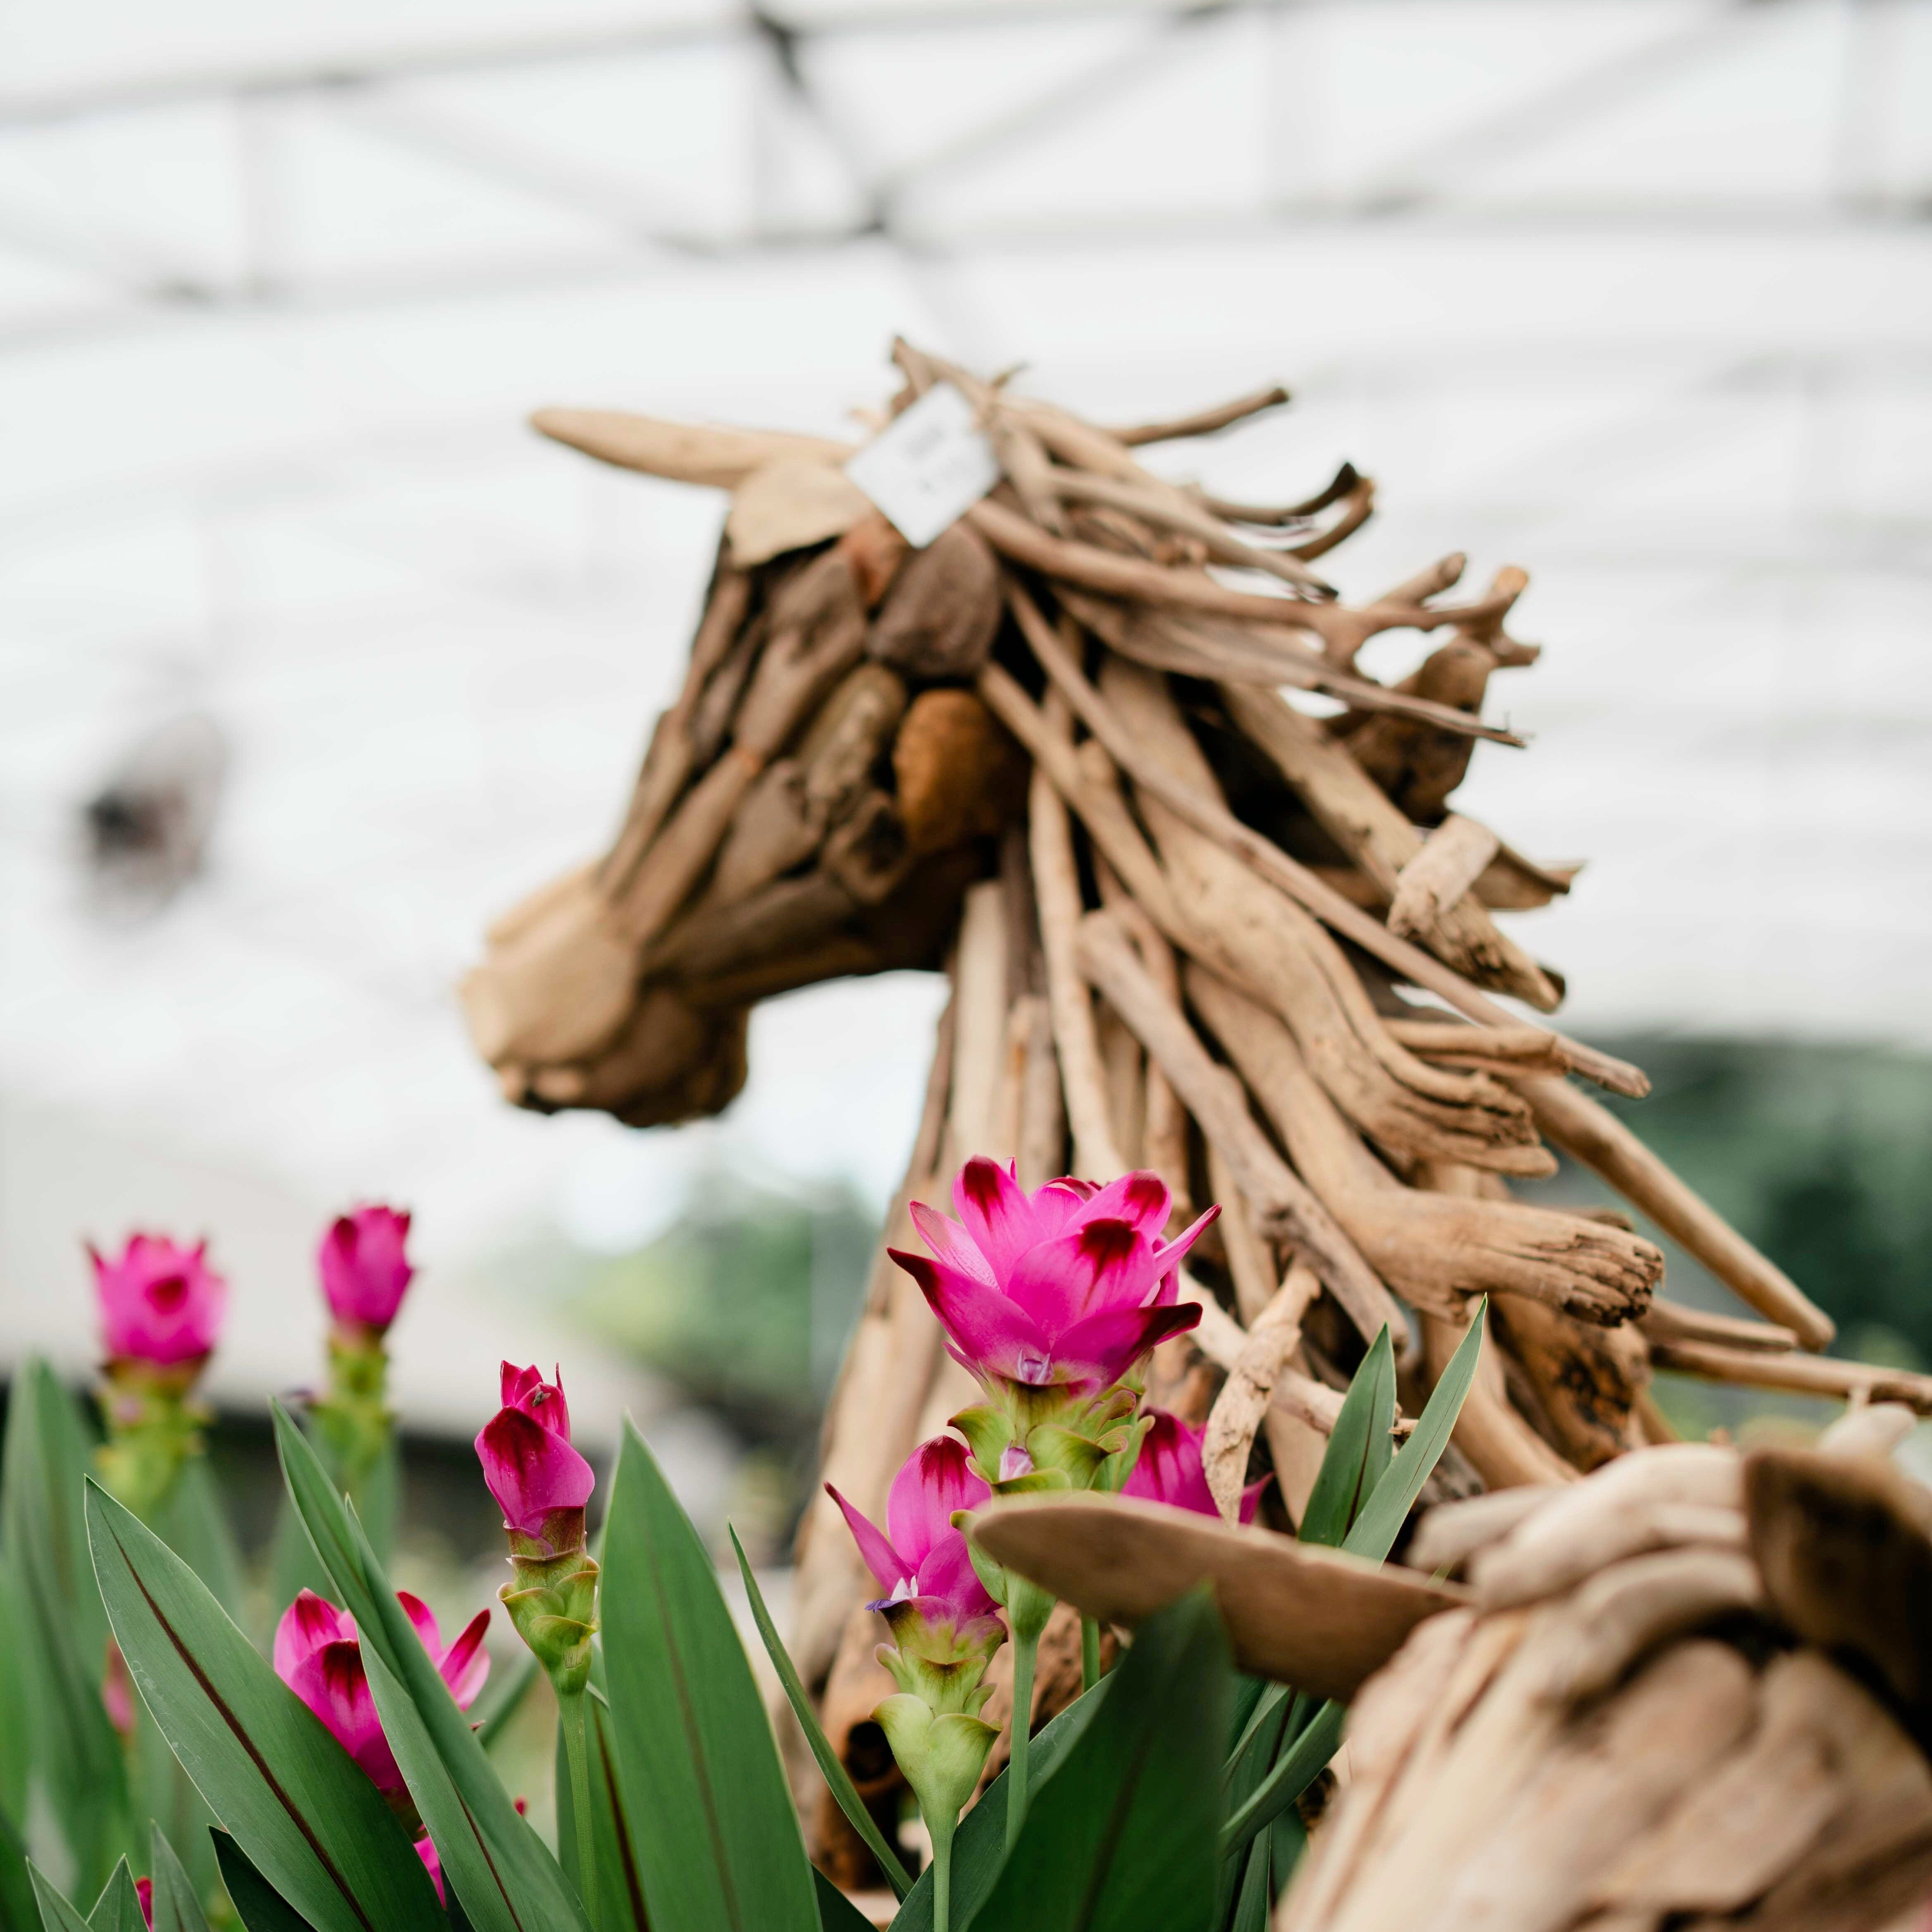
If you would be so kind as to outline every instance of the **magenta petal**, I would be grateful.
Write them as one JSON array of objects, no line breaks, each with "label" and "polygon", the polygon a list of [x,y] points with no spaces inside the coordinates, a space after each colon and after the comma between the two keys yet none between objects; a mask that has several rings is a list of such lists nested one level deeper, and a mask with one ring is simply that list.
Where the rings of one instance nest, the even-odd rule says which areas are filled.
[{"label": "magenta petal", "polygon": [[921,1564],[916,1580],[918,1596],[944,1600],[953,1616],[960,1618],[993,1614],[997,1607],[973,1566],[964,1534],[952,1529],[936,1540]]},{"label": "magenta petal", "polygon": [[1009,1298],[980,1280],[916,1255],[889,1250],[892,1258],[914,1276],[944,1328],[958,1346],[960,1358],[976,1372],[990,1372],[1020,1381],[1032,1378],[1021,1373],[1022,1362],[1044,1363],[1052,1352],[1040,1324]]},{"label": "magenta petal", "polygon": [[1136,1464],[1121,1492],[1218,1518],[1220,1513],[1205,1476],[1201,1448],[1204,1431],[1192,1430],[1169,1412],[1157,1410],[1144,1438]]},{"label": "magenta petal", "polygon": [[1081,1223],[1104,1218],[1126,1220],[1153,1243],[1159,1242],[1172,1208],[1169,1190],[1156,1173],[1139,1169],[1122,1175],[1091,1196],[1079,1217]]},{"label": "magenta petal", "polygon": [[926,1556],[944,1538],[956,1534],[950,1520],[955,1510],[978,1507],[991,1496],[989,1484],[970,1469],[965,1446],[954,1437],[940,1436],[919,1444],[892,1483],[887,1503],[887,1529],[892,1546],[914,1573],[922,1574]]},{"label": "magenta petal", "polygon": [[954,1181],[954,1203],[967,1232],[986,1258],[994,1280],[1004,1284],[1016,1262],[1037,1239],[1031,1204],[1011,1172],[986,1156],[976,1156],[968,1162]]},{"label": "magenta petal", "polygon": [[1244,1487],[1240,1496],[1238,1519],[1243,1525],[1250,1524],[1252,1520],[1262,1496],[1272,1479],[1270,1476],[1264,1475],[1256,1482]]},{"label": "magenta petal", "polygon": [[1157,1244],[1154,1252],[1156,1269],[1165,1276],[1176,1269],[1202,1232],[1211,1224],[1221,1211],[1219,1203],[1210,1205],[1171,1242]]},{"label": "magenta petal", "polygon": [[424,1646],[433,1658],[440,1657],[442,1650],[439,1624],[426,1604],[412,1593],[400,1590],[396,1592],[397,1599]]},{"label": "magenta petal", "polygon": [[994,1279],[991,1266],[958,1223],[920,1202],[910,1204],[909,1213],[916,1229],[940,1262],[992,1286]]},{"label": "magenta petal", "polygon": [[393,1790],[404,1782],[381,1727],[357,1645],[339,1641],[325,1646],[301,1661],[290,1682],[292,1688],[380,1790]]},{"label": "magenta petal", "polygon": [[438,1661],[438,1671],[446,1682],[459,1708],[467,1711],[481,1691],[490,1673],[490,1658],[483,1644],[491,1612],[485,1607],[473,1617]]},{"label": "magenta petal", "polygon": [[333,1604],[306,1588],[301,1591],[280,1618],[273,1641],[272,1661],[276,1673],[285,1682],[292,1682],[292,1672],[304,1660],[326,1644],[340,1640],[345,1636],[344,1614]]},{"label": "magenta petal", "polygon": [[440,1855],[431,1839],[426,1834],[414,1842],[414,1849],[434,1885],[440,1902],[447,1904]]},{"label": "magenta petal", "polygon": [[1080,1215],[1083,1206],[1095,1191],[1089,1184],[1064,1178],[1047,1182],[1033,1193],[1030,1204],[1036,1240],[1048,1240],[1065,1231]]},{"label": "magenta petal", "polygon": [[888,1539],[832,1486],[828,1484],[825,1489],[840,1508],[868,1569],[872,1571],[882,1596],[890,1596],[914,1574],[915,1566],[904,1562]]},{"label": "magenta petal", "polygon": [[1092,1381],[1099,1387],[1107,1387],[1120,1380],[1142,1356],[1168,1336],[1190,1330],[1200,1321],[1202,1311],[1198,1305],[1108,1309],[1083,1319],[1060,1336],[1057,1344],[1055,1364],[1058,1379]]},{"label": "magenta petal", "polygon": [[1022,1257],[1006,1285],[1009,1298],[1030,1315],[1044,1334],[1052,1336],[1092,1312],[1107,1307],[1138,1305],[1146,1300],[1156,1286],[1150,1246],[1132,1225],[1118,1219],[1084,1221],[1067,1233],[1037,1244]]},{"label": "magenta petal", "polygon": [[541,1536],[550,1511],[584,1507],[595,1485],[594,1471],[564,1436],[550,1432],[518,1408],[500,1409],[479,1434],[475,1444],[488,1486],[500,1505],[507,1528],[527,1536]]}]

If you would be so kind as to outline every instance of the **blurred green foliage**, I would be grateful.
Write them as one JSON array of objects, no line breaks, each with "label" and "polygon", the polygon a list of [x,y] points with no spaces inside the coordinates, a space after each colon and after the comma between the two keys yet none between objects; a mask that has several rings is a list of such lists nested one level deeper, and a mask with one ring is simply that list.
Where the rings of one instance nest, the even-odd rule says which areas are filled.
[{"label": "blurred green foliage", "polygon": [[836,1185],[809,1198],[779,1194],[724,1177],[698,1187],[677,1222],[635,1253],[587,1262],[573,1299],[576,1313],[616,1344],[767,1439],[812,1428],[832,1384],[862,1297],[877,1220],[850,1190]]}]

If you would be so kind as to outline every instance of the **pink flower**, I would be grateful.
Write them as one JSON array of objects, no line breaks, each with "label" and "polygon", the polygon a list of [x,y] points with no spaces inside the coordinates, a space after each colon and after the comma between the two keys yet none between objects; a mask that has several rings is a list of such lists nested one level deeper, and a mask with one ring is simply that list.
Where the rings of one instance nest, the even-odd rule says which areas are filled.
[{"label": "pink flower", "polygon": [[153,1924],[152,1894],[154,1890],[151,1878],[143,1877],[135,1880],[135,1888],[143,1922],[151,1932]]},{"label": "pink flower", "polygon": [[1179,1262],[1219,1209],[1211,1208],[1172,1243],[1160,1239],[1170,1208],[1168,1190],[1153,1172],[1133,1172],[1102,1188],[1072,1178],[1050,1181],[1028,1197],[1010,1170],[977,1156],[964,1167],[952,1190],[961,1223],[914,1203],[911,1215],[934,1258],[892,1250],[892,1258],[914,1277],[946,1333],[950,1352],[979,1376],[1030,1387],[1064,1386],[1080,1394],[1114,1384],[1159,1341],[1195,1326],[1199,1309],[1177,1305]]},{"label": "pink flower", "polygon": [[125,1659],[113,1636],[106,1640],[104,1670],[101,1688],[102,1702],[112,1726],[124,1741],[133,1738],[135,1726],[134,1687]]},{"label": "pink flower", "polygon": [[219,1332],[227,1296],[226,1283],[206,1264],[205,1240],[189,1250],[166,1238],[136,1233],[129,1239],[118,1260],[106,1260],[89,1244],[106,1353],[111,1359],[136,1359],[160,1367],[196,1361],[212,1352]]},{"label": "pink flower", "polygon": [[324,1293],[336,1322],[381,1331],[392,1324],[414,1272],[404,1252],[412,1217],[384,1205],[368,1205],[336,1218],[325,1233],[318,1250],[318,1267]]},{"label": "pink flower", "polygon": [[[1132,1469],[1120,1492],[1218,1518],[1221,1514],[1205,1478],[1202,1450],[1204,1430],[1194,1430],[1168,1412],[1154,1410]],[[1239,1519],[1244,1524],[1251,1521],[1267,1480],[1265,1478],[1243,1490]]]},{"label": "pink flower", "polygon": [[595,1485],[594,1471],[571,1444],[568,1410],[560,1380],[546,1384],[535,1366],[519,1370],[506,1361],[501,1366],[501,1407],[475,1439],[488,1486],[502,1510],[506,1531],[546,1544],[548,1554],[557,1554],[582,1542],[582,1511]]},{"label": "pink flower", "polygon": [[426,1833],[414,1841],[414,1848],[434,1882],[440,1902],[447,1904],[440,1855],[431,1838]]},{"label": "pink flower", "polygon": [[954,1511],[978,1507],[990,1498],[990,1486],[970,1468],[965,1447],[952,1437],[940,1436],[918,1445],[893,1480],[886,1502],[888,1534],[883,1533],[829,1484],[826,1488],[841,1509],[880,1592],[880,1606],[912,1602],[934,1621],[958,1622],[994,1613],[995,1605],[972,1566],[964,1534],[950,1522]]},{"label": "pink flower", "polygon": [[[382,1729],[362,1660],[353,1617],[305,1588],[283,1615],[274,1640],[273,1661],[277,1674],[299,1696],[377,1786],[385,1792],[400,1790],[404,1782]],[[398,1592],[398,1598],[460,1708],[468,1709],[488,1676],[489,1658],[482,1644],[490,1612],[481,1610],[446,1650],[436,1621],[425,1604],[408,1592]]]}]

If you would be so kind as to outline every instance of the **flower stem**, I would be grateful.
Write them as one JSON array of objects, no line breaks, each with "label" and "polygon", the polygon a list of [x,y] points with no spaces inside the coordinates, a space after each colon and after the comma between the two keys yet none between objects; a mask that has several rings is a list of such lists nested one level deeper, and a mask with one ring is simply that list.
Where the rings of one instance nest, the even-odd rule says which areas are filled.
[{"label": "flower stem", "polygon": [[578,1854],[578,1886],[588,1920],[594,1928],[598,1923],[594,1828],[591,1814],[584,1693],[580,1690],[559,1696],[559,1710],[568,1762]]},{"label": "flower stem", "polygon": [[1096,1618],[1084,1616],[1082,1619],[1082,1693],[1093,1689],[1100,1679],[1100,1632]]},{"label": "flower stem", "polygon": [[1039,1631],[1016,1629],[1012,1637],[1014,1660],[1008,1803],[1006,1841],[1010,1851],[1019,1836],[1027,1808],[1030,1712]]},{"label": "flower stem", "polygon": [[933,1853],[933,1932],[949,1932],[950,1924],[951,1854],[957,1819],[939,1820],[928,1817],[926,1821]]}]

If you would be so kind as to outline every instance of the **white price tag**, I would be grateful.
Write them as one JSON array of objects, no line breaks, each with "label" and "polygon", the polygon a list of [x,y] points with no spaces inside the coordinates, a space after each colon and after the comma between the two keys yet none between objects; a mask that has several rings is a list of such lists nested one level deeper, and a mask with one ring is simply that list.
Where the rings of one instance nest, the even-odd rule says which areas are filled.
[{"label": "white price tag", "polygon": [[1000,474],[990,442],[975,422],[972,406],[957,387],[940,382],[908,407],[869,444],[847,460],[845,473],[916,548],[927,546],[992,488]]}]

